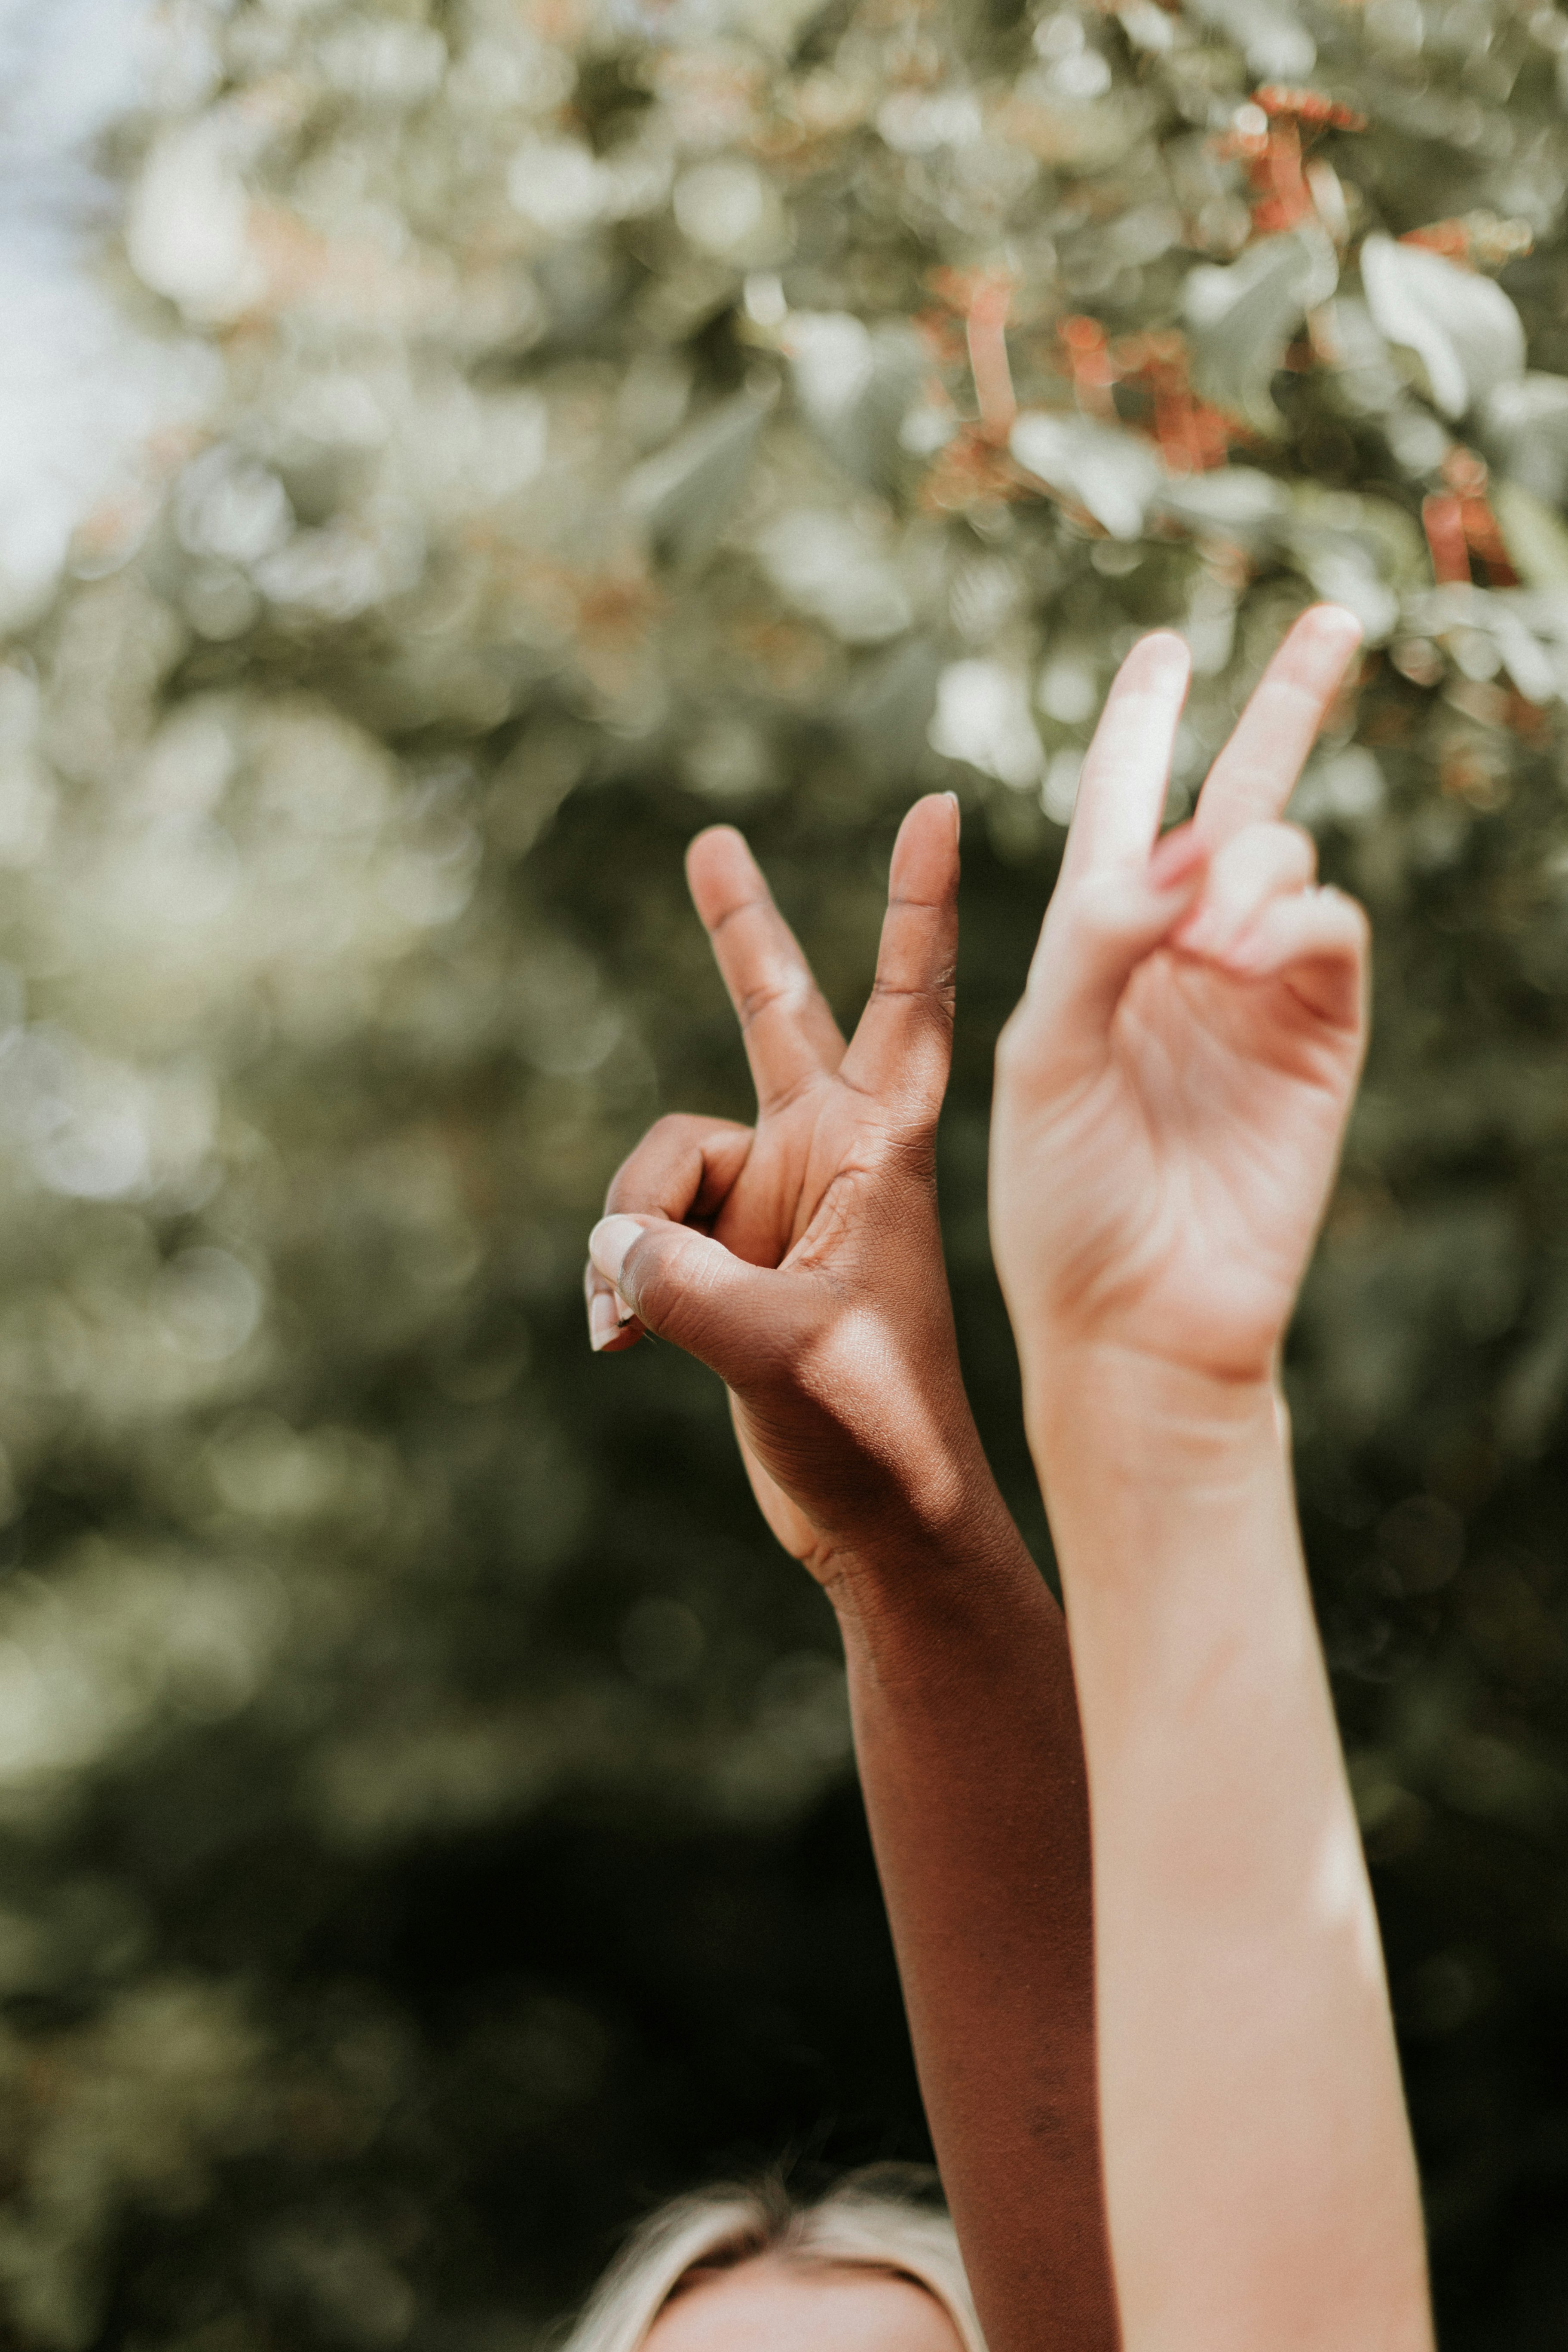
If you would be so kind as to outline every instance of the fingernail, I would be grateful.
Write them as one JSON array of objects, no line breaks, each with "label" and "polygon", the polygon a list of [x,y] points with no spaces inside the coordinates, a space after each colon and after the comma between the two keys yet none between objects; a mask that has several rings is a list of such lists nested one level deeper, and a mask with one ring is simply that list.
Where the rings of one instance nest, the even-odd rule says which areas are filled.
[{"label": "fingernail", "polygon": [[616,1334],[621,1327],[620,1310],[615,1295],[608,1291],[598,1291],[590,1299],[588,1310],[590,1346],[595,1352],[601,1351]]},{"label": "fingernail", "polygon": [[645,1228],[637,1219],[626,1215],[612,1215],[596,1223],[589,1237],[589,1255],[595,1269],[610,1282],[618,1286],[626,1256]]},{"label": "fingernail", "polygon": [[1208,849],[1191,824],[1173,828],[1163,837],[1151,854],[1146,877],[1151,887],[1161,892],[1171,891],[1193,879],[1207,862]]},{"label": "fingernail", "polygon": [[943,795],[952,805],[955,835],[961,835],[962,822],[961,805],[956,793],[949,790]]}]

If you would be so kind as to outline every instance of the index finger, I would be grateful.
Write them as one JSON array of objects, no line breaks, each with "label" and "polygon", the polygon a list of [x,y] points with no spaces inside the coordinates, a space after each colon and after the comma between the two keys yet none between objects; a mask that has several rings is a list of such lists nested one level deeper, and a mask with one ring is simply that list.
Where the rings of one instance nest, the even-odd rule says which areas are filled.
[{"label": "index finger", "polygon": [[1085,761],[1062,866],[1062,880],[1078,880],[1093,870],[1145,860],[1157,835],[1165,799],[1175,734],[1190,671],[1188,647],[1172,632],[1162,630],[1143,638],[1129,654],[1117,673]]},{"label": "index finger", "polygon": [[1363,633],[1360,623],[1345,608],[1325,604],[1310,609],[1299,618],[1268,664],[1225,748],[1215,762],[1199,798],[1194,821],[1200,837],[1215,848],[1252,824],[1277,818],[1285,807]]},{"label": "index finger", "polygon": [[798,943],[779,912],[742,836],[731,826],[715,826],[697,835],[688,850],[688,883],[739,1020],[761,1109],[776,1106],[814,1076],[837,1069],[845,1043]]}]

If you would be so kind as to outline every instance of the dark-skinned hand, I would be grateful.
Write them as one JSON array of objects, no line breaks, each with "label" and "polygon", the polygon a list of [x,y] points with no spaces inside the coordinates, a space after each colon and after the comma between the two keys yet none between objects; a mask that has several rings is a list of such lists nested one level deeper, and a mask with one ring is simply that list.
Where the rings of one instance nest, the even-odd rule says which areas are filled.
[{"label": "dark-skinned hand", "polygon": [[911,808],[896,839],[874,989],[847,1045],[742,836],[726,826],[699,835],[688,855],[689,886],[740,1020],[758,1098],[754,1126],[676,1113],[658,1121],[616,1175],[592,1242],[586,1284],[593,1343],[606,1353],[631,1347],[646,1330],[691,1351],[726,1381],[748,1472],[764,1515],[784,1546],[828,1585],[868,1543],[937,1541],[984,1471],[961,1381],[937,1222],[934,1142],[952,1049],[959,813],[952,794],[935,794]]}]

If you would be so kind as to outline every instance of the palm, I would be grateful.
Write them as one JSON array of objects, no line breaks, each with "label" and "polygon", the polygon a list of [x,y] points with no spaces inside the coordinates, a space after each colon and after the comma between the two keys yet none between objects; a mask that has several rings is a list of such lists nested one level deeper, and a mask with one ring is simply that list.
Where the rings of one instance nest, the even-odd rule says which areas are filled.
[{"label": "palm", "polygon": [[1063,1161],[1058,1200],[1083,1202],[1087,1214],[1061,1219],[1055,1240],[1068,1281],[1094,1285],[1118,1317],[1134,1318],[1161,1352],[1191,1352],[1216,1361],[1252,1360],[1288,1311],[1326,1190],[1357,1059],[1343,1033],[1310,1034],[1298,1006],[1280,1006],[1283,984],[1250,988],[1164,951],[1136,974],[1119,1013],[1103,1081],[1058,1140]]},{"label": "palm", "polygon": [[[736,1255],[758,1265],[789,1267],[791,1253],[803,1244],[812,1277],[844,1250],[854,1220],[826,1214],[830,1201],[874,1170],[887,1142],[859,1098],[835,1073],[773,1115],[761,1112],[744,1166],[712,1224],[713,1236]],[[731,1400],[736,1433],[753,1493],[775,1538],[795,1559],[808,1559],[817,1544],[819,1529],[789,1491],[787,1465],[780,1459],[770,1430],[737,1394]]]},{"label": "palm", "polygon": [[[1180,707],[1179,689],[1129,721],[1107,712],[1113,761],[1103,759],[1072,840],[1024,1007],[998,1125],[998,1224],[1005,1223],[1025,1183],[1051,1202],[1049,1217],[1030,1220],[1027,1242],[1004,1245],[1058,1335],[1085,1333],[1232,1374],[1267,1363],[1288,1312],[1324,1200],[1362,1049],[1356,917],[1345,901],[1301,889],[1310,861],[1305,839],[1269,821],[1287,795],[1347,644],[1302,680],[1303,646],[1292,640],[1258,698],[1285,683],[1301,703],[1296,729],[1238,730],[1243,759],[1217,763],[1195,820],[1214,859],[1202,901],[1135,959],[1110,997],[1085,998],[1080,965],[1103,952],[1104,907],[1144,885],[1131,876],[1141,824],[1152,832],[1164,786],[1163,730]],[[1231,960],[1248,926],[1264,956]]]},{"label": "palm", "polygon": [[837,1230],[817,1234],[812,1230],[835,1188],[874,1168],[888,1141],[864,1101],[834,1074],[774,1114],[760,1112],[744,1166],[712,1223],[713,1235],[738,1256],[754,1264],[779,1266],[803,1240],[831,1256]]}]

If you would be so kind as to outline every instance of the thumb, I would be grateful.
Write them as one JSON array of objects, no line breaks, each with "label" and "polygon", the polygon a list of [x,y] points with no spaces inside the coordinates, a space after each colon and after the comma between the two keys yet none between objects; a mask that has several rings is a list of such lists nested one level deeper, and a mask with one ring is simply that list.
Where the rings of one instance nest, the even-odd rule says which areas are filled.
[{"label": "thumb", "polygon": [[648,1331],[686,1349],[718,1373],[732,1389],[743,1390],[753,1381],[763,1359],[773,1353],[784,1331],[784,1296],[791,1286],[777,1272],[752,1265],[692,1228],[654,1216],[617,1213],[601,1220],[589,1236],[590,1261]]},{"label": "thumb", "polygon": [[1052,905],[1031,971],[1026,999],[1044,1003],[1069,1032],[1079,1028],[1095,1036],[1108,1030],[1122,993],[1135,969],[1176,927],[1196,900],[1207,877],[1208,850],[1189,824],[1165,835],[1142,869],[1118,866],[1091,875],[1071,886]]}]

